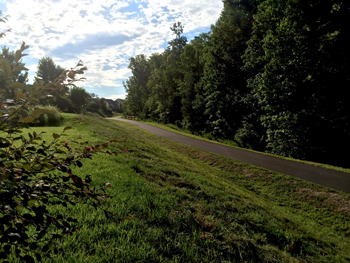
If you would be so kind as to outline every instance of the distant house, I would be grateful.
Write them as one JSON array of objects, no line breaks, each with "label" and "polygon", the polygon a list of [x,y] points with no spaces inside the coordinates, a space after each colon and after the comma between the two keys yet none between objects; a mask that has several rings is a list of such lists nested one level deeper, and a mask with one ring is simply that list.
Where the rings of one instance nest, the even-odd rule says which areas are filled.
[{"label": "distant house", "polygon": [[122,113],[123,110],[123,108],[124,100],[122,99],[116,99],[116,100],[118,104],[118,106]]},{"label": "distant house", "polygon": [[111,99],[105,99],[105,101],[108,105],[108,107],[112,107],[112,109],[113,111],[122,112],[122,106],[124,102],[124,100],[120,99],[113,100]]}]

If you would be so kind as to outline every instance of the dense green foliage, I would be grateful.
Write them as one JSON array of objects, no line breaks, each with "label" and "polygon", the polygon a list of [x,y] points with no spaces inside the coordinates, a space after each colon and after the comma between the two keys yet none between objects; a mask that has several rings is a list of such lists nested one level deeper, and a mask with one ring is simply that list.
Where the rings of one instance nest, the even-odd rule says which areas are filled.
[{"label": "dense green foliage", "polygon": [[234,140],[241,146],[285,156],[331,163],[339,165],[348,165],[347,158],[339,150],[340,144],[346,148],[350,146],[350,104],[346,89],[350,83],[348,75],[350,55],[349,46],[349,24],[346,19],[350,16],[349,2],[340,0],[323,1],[281,0],[259,0],[251,1],[225,0],[221,16],[208,34],[201,34],[186,45],[186,41],[182,37],[182,24],[176,24],[181,30],[172,29],[177,37],[169,43],[169,47],[162,54],[154,54],[148,58],[141,54],[129,60],[133,75],[125,84],[127,94],[125,111],[145,119],[149,118],[165,123],[170,123],[199,134],[210,134],[216,138]]},{"label": "dense green foliage", "polygon": [[38,65],[38,69],[37,74],[35,77],[35,81],[39,83],[41,81],[43,81],[45,85],[56,80],[62,73],[65,69],[60,66],[55,64],[55,63],[51,57],[44,57],[39,60]]},{"label": "dense green foliage", "polygon": [[73,106],[76,110],[77,113],[81,113],[84,107],[90,102],[91,98],[90,94],[83,88],[79,87],[72,87],[69,91],[69,99]]}]

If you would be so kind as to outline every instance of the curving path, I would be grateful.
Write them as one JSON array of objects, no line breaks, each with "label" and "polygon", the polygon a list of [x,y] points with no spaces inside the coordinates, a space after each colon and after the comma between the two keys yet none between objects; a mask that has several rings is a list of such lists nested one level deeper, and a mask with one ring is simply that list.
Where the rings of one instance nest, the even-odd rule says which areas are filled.
[{"label": "curving path", "polygon": [[305,164],[271,156],[253,152],[246,150],[218,144],[197,139],[169,131],[144,123],[123,119],[117,117],[112,119],[129,123],[138,127],[151,133],[165,138],[171,140],[224,156],[261,167],[274,171],[297,177],[308,181],[328,187],[348,193],[350,193],[350,174],[346,173]]}]

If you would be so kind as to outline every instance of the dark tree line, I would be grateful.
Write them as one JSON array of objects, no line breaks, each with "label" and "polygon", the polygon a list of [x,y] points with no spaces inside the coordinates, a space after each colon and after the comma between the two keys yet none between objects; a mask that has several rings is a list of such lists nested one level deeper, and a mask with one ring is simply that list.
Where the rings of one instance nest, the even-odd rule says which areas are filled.
[{"label": "dark tree line", "polygon": [[142,54],[130,59],[130,68],[133,74],[125,83],[127,94],[124,110],[130,114],[166,123],[171,123],[196,133],[210,133],[213,137],[234,140],[241,146],[280,155],[347,166],[347,156],[342,153],[350,146],[350,129],[349,124],[350,102],[347,93],[349,86],[349,28],[348,17],[350,17],[349,2],[340,0],[323,1],[319,0],[224,0],[224,8],[220,17],[209,33],[199,35],[188,44],[186,38],[182,36],[183,26],[177,22],[171,29],[177,37],[168,43],[168,47],[162,54],[152,54],[149,58]]}]

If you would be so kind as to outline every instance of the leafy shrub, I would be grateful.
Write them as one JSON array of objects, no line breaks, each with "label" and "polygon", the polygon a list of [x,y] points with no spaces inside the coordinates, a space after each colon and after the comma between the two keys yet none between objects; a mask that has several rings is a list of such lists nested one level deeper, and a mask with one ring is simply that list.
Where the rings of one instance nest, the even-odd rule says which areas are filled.
[{"label": "leafy shrub", "polygon": [[[42,109],[47,110],[47,113],[40,115],[41,116],[36,119],[40,122],[33,125],[37,126],[59,126],[62,124],[63,120],[63,118],[59,109],[55,106],[48,105],[44,106],[43,105],[39,105],[35,107],[37,108],[35,109]],[[30,112],[29,112],[30,114],[32,113]]]},{"label": "leafy shrub", "polygon": [[47,126],[60,126],[63,120],[63,118],[59,110],[56,106],[52,106],[51,105],[47,106],[44,106],[49,110],[54,112],[51,114],[46,114],[47,116]]},{"label": "leafy shrub", "polygon": [[[54,115],[54,110],[39,108],[37,105],[42,97],[68,90],[68,86],[79,80],[76,76],[85,72],[86,68],[80,60],[76,67],[63,72],[54,82],[45,85],[43,82],[34,84],[33,89],[28,90],[26,85],[15,81],[15,76],[13,72],[27,70],[23,67],[13,67],[3,58],[0,62],[0,78],[7,81],[1,83],[0,92],[0,221],[0,260],[6,260],[11,253],[23,261],[30,262],[41,261],[42,257],[61,252],[60,248],[55,241],[78,230],[73,224],[78,221],[72,217],[65,218],[62,214],[54,215],[50,212],[50,207],[74,205],[78,203],[87,204],[100,209],[108,216],[118,220],[129,219],[120,217],[103,207],[103,200],[109,197],[104,188],[112,185],[108,184],[96,189],[90,187],[91,176],[87,175],[83,178],[73,173],[71,167],[76,166],[81,168],[83,159],[91,159],[93,155],[98,153],[119,154],[116,152],[109,152],[105,150],[114,140],[98,145],[90,145],[86,142],[81,142],[79,137],[69,141],[65,139],[65,132],[73,127],[66,126],[61,133],[53,133],[51,142],[43,141],[40,134],[34,132],[28,133],[28,137],[23,136],[22,128],[32,124],[43,114]],[[23,43],[20,49],[16,51],[15,59],[16,63],[25,55],[21,53],[29,47]],[[8,94],[5,90],[14,90],[15,99],[9,99],[3,94]],[[66,79],[69,84],[63,84]]]}]

